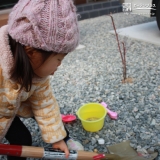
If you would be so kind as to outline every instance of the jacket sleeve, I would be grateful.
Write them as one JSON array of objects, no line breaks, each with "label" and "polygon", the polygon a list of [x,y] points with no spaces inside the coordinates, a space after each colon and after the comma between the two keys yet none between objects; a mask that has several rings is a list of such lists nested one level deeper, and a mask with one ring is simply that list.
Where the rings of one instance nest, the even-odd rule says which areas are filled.
[{"label": "jacket sleeve", "polygon": [[63,125],[60,113],[59,107],[56,100],[53,95],[51,86],[50,85],[49,78],[43,82],[45,83],[40,84],[42,85],[38,85],[31,97],[30,96],[29,100],[31,104],[32,110],[36,120],[41,130],[42,137],[45,142],[48,143],[53,143],[61,140],[65,138],[66,136],[66,132]]}]

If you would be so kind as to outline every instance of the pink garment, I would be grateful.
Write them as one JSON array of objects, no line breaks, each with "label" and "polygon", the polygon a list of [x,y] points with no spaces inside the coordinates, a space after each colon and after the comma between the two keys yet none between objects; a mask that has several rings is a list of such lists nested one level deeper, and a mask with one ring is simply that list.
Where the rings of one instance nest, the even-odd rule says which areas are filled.
[{"label": "pink garment", "polygon": [[32,47],[48,51],[51,51],[59,53],[67,53],[73,51],[77,47],[79,40],[79,32],[77,20],[76,8],[74,5],[72,0],[20,0],[14,7],[12,11],[9,16],[8,27],[8,31],[12,38],[23,45]]}]

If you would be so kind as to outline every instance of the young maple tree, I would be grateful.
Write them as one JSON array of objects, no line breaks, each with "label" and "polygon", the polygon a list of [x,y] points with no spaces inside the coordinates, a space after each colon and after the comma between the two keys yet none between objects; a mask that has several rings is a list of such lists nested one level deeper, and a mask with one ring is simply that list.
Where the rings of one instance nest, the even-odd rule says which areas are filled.
[{"label": "young maple tree", "polygon": [[[123,82],[126,82],[127,77],[126,62],[126,50],[125,43],[124,42],[120,42],[119,37],[117,33],[115,25],[114,20],[111,14],[109,16],[111,17],[112,23],[115,33],[118,46],[118,47],[120,54],[122,62],[123,74]],[[123,48],[121,50],[121,46],[120,43],[121,43]]]}]

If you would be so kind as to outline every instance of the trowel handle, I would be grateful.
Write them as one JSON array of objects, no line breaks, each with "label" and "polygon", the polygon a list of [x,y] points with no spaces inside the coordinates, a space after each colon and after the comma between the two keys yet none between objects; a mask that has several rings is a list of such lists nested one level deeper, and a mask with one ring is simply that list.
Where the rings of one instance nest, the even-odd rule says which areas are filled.
[{"label": "trowel handle", "polygon": [[[59,159],[64,160],[66,159],[65,154],[64,152],[57,150],[52,149],[54,148],[44,148],[40,147],[24,146],[14,145],[4,144],[0,144],[0,155],[6,155],[20,157],[38,158],[41,158],[55,160]],[[79,151],[70,151],[69,158],[67,159],[72,160],[93,160],[93,157],[99,154],[93,152]]]}]

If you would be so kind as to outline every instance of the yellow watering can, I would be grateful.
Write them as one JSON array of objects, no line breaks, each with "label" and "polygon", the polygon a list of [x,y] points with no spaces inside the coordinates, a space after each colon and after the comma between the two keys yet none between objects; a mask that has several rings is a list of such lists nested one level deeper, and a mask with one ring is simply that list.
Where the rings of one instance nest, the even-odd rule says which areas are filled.
[{"label": "yellow watering can", "polygon": [[101,130],[103,128],[105,117],[107,113],[107,111],[104,107],[104,106],[98,103],[88,103],[80,107],[76,114],[77,114],[78,117],[81,121],[83,127],[86,131],[95,132]]}]

